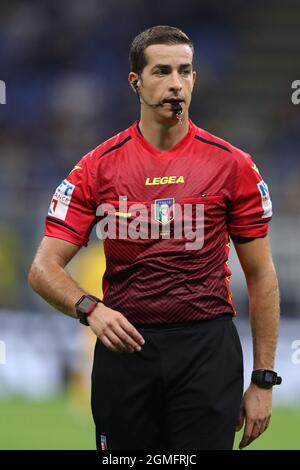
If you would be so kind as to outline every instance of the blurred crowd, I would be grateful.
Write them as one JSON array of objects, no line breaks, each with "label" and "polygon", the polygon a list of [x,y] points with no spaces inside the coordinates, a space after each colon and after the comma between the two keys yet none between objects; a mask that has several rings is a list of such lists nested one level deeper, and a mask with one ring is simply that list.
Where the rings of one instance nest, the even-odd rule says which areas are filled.
[{"label": "blurred crowd", "polygon": [[[270,187],[276,214],[298,219],[300,212],[300,167],[298,162],[300,142],[300,108],[291,103],[291,82],[300,77],[298,65],[294,58],[299,56],[297,46],[293,41],[293,34],[299,31],[300,5],[290,0],[284,2],[254,1],[248,5],[242,1],[219,2],[191,0],[183,3],[171,1],[105,0],[24,1],[2,0],[0,8],[0,79],[6,82],[6,105],[0,105],[0,273],[0,308],[37,308],[41,306],[27,287],[26,274],[37,244],[43,233],[43,220],[53,191],[78,160],[92,148],[131,124],[138,116],[138,104],[128,85],[127,78],[129,70],[128,52],[131,41],[139,32],[155,24],[168,24],[180,27],[189,35],[195,45],[198,81],[191,110],[191,117],[198,125],[244,149],[253,155]],[[283,46],[278,50],[280,36]],[[268,18],[269,24],[264,24],[264,18]]]}]

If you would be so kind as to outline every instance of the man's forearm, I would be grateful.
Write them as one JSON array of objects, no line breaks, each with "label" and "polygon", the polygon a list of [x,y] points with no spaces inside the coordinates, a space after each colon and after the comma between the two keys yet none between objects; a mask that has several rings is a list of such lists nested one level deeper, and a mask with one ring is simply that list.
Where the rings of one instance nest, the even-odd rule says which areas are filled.
[{"label": "man's forearm", "polygon": [[74,306],[78,299],[85,293],[62,267],[56,264],[47,263],[46,267],[42,262],[37,261],[33,264],[28,278],[30,286],[51,305],[55,308],[68,315],[77,318]]},{"label": "man's forearm", "polygon": [[271,267],[268,271],[247,279],[249,297],[251,325],[253,340],[254,369],[266,368],[269,369],[274,369],[275,353],[278,333],[279,315],[279,292],[276,271]]}]

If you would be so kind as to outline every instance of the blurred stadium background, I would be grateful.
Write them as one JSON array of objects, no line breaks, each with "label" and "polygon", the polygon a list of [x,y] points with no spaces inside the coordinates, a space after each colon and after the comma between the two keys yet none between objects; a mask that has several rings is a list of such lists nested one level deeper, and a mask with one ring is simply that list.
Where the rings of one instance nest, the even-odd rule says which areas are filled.
[{"label": "blurred stadium background", "polygon": [[[198,125],[250,152],[270,186],[275,213],[270,236],[281,287],[282,318],[276,367],[283,376],[283,384],[275,390],[273,425],[251,448],[264,449],[300,449],[300,356],[295,348],[300,346],[299,230],[300,226],[300,170],[299,159],[300,137],[300,107],[291,103],[291,83],[300,77],[300,3],[296,0],[226,1],[189,0],[183,3],[171,1],[101,0],[29,1],[2,0],[0,8],[0,78],[7,86],[6,104],[0,107],[0,449],[94,449],[94,433],[89,406],[89,378],[94,338],[75,321],[57,313],[31,292],[27,285],[27,272],[37,246],[43,234],[43,221],[53,191],[81,156],[105,139],[130,125],[137,116],[137,103],[127,84],[129,43],[138,32],[157,23],[175,25],[186,31],[195,44],[198,79],[190,115]],[[102,246],[94,234],[88,250],[84,248],[69,268],[78,282],[96,295],[101,295],[101,276],[105,267]],[[245,379],[248,384],[252,358],[245,283],[234,253],[232,253],[232,290],[239,315],[236,322],[241,335],[245,359]]]}]

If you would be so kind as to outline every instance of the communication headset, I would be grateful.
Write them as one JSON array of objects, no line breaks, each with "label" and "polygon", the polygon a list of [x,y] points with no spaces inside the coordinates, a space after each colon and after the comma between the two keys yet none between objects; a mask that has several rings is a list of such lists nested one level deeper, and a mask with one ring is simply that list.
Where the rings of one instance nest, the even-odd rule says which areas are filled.
[{"label": "communication headset", "polygon": [[[142,103],[152,108],[157,108],[164,105],[164,101],[159,101],[161,102],[151,104],[146,101],[139,90],[138,82],[139,80],[137,79],[132,82],[132,84],[135,94],[136,92],[139,96],[138,98],[140,103]],[[182,122],[182,108],[180,104],[181,103],[177,103],[173,102],[175,103],[171,103],[173,111],[179,121],[180,125]]]},{"label": "communication headset", "polygon": [[138,80],[136,80],[132,82],[132,84],[134,88],[135,93],[138,93]]}]

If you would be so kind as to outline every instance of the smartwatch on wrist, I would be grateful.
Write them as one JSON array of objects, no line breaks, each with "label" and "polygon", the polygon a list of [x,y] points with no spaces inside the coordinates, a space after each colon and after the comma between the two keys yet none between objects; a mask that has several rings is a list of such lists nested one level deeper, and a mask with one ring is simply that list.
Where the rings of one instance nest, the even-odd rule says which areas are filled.
[{"label": "smartwatch on wrist", "polygon": [[76,313],[79,319],[80,323],[81,323],[86,326],[90,326],[89,325],[87,318],[93,311],[95,309],[99,302],[102,303],[101,300],[96,297],[92,295],[83,295],[76,303],[75,305]]},{"label": "smartwatch on wrist", "polygon": [[257,386],[265,389],[269,389],[273,387],[275,385],[280,385],[282,381],[282,379],[275,371],[266,369],[257,369],[252,372],[251,378],[251,382],[255,383]]}]

